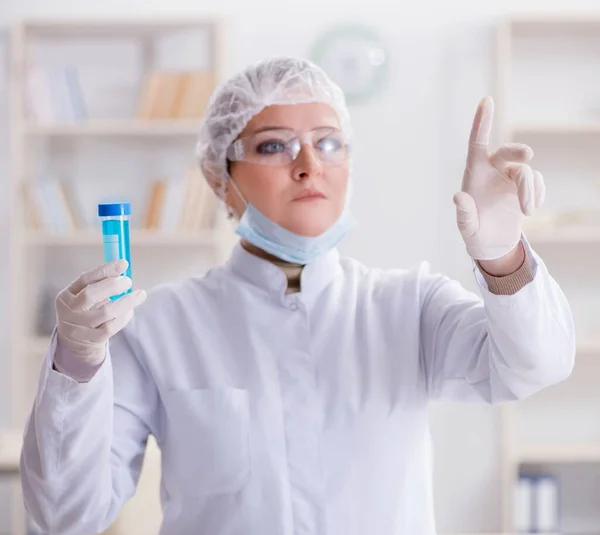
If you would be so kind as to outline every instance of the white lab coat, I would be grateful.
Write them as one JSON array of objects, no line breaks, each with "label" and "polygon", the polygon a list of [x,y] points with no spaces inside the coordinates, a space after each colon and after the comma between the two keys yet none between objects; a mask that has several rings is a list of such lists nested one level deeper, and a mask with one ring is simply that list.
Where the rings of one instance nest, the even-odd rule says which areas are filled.
[{"label": "white lab coat", "polygon": [[430,400],[497,403],[521,399],[568,377],[574,364],[574,328],[567,300],[535,252],[535,279],[513,296],[492,295],[475,267],[483,300],[447,278],[431,273],[425,263],[412,270],[371,270],[332,251],[303,270],[300,293],[285,295],[286,280],[280,268],[245,251],[238,243],[227,263],[203,276],[154,289],[126,329],[111,340],[108,358],[92,381],[81,385],[51,369],[55,339],[45,357],[36,400],[26,430],[21,464],[25,503],[35,520],[51,534],[76,535],[98,533],[112,524],[124,502],[134,494],[147,439],[153,433],[162,451],[161,497],[164,511],[163,535],[434,535],[435,529],[432,500],[431,446],[426,407]]}]

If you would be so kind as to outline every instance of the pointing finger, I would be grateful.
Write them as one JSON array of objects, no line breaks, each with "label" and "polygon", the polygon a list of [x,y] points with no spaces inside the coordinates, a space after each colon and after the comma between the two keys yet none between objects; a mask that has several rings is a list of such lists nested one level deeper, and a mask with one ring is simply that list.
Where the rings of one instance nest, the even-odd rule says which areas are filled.
[{"label": "pointing finger", "polygon": [[489,143],[492,127],[494,111],[494,103],[491,97],[484,97],[479,104],[474,119],[469,140],[469,155],[478,154],[483,150],[487,151],[487,147]]}]

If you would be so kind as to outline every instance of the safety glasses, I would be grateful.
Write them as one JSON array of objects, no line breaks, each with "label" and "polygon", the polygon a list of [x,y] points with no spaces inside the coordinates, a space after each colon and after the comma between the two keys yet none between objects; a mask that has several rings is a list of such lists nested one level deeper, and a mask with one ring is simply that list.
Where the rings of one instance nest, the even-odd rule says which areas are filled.
[{"label": "safety glasses", "polygon": [[231,161],[244,161],[263,165],[282,166],[291,164],[297,157],[303,145],[309,145],[313,150],[314,154],[323,164],[338,165],[347,161],[349,154],[349,145],[347,137],[341,132],[334,128],[324,128],[300,133],[286,129],[273,128],[255,133],[238,139],[230,146],[227,152],[227,158]]}]

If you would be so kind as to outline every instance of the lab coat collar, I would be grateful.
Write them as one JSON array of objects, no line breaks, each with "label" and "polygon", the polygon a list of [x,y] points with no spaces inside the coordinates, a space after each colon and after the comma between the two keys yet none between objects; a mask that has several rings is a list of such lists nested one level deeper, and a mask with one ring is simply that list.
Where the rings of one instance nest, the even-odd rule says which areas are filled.
[{"label": "lab coat collar", "polygon": [[[243,247],[240,242],[236,242],[226,266],[237,276],[244,279],[259,288],[283,298],[287,287],[287,277],[281,269],[269,261],[252,254]],[[339,253],[337,249],[333,249],[306,266],[302,270],[300,283],[302,296],[310,297],[314,296],[324,289],[340,271],[339,258]]]}]

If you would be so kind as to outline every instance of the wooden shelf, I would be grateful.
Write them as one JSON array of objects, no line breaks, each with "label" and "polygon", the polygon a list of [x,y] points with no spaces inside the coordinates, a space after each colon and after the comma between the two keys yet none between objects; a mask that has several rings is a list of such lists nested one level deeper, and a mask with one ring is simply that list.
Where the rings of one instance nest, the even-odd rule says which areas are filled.
[{"label": "wooden shelf", "polygon": [[191,120],[187,119],[177,120],[114,120],[106,121],[96,120],[82,123],[48,125],[28,123],[24,128],[24,133],[29,136],[46,137],[141,137],[145,138],[160,137],[193,137],[199,133],[201,118]]},{"label": "wooden shelf", "polygon": [[43,356],[47,350],[50,342],[50,337],[42,336],[34,336],[28,338],[26,342],[26,350],[28,354]]},{"label": "wooden shelf", "polygon": [[600,243],[600,226],[569,226],[571,227],[525,228],[525,234],[528,240],[533,244],[538,244],[542,243],[551,244],[563,244],[576,243],[589,244]]},{"label": "wooden shelf", "polygon": [[[447,534],[441,533],[438,535],[523,535],[522,533],[510,532],[474,532],[470,533],[455,533]],[[565,532],[556,533],[550,532],[543,532],[543,535],[600,535],[600,533],[596,532],[570,532]]]},{"label": "wooden shelf", "polygon": [[590,27],[600,31],[600,14],[597,12],[583,12],[579,13],[570,11],[568,12],[561,12],[541,14],[539,13],[523,13],[512,15],[504,21],[510,26],[527,28],[529,27],[543,29],[550,28],[577,29]]},{"label": "wooden shelf", "polygon": [[[499,128],[498,135],[500,143],[527,142],[543,161],[541,170],[557,201],[562,201],[562,187],[572,196],[565,196],[566,206],[562,212],[551,213],[548,207],[541,209],[533,218],[525,218],[524,234],[548,265],[551,272],[571,279],[563,286],[570,302],[571,283],[576,287],[574,300],[585,299],[589,287],[590,299],[594,298],[594,281],[587,279],[577,280],[579,271],[570,272],[571,252],[595,254],[600,242],[600,213],[595,214],[586,189],[580,196],[579,203],[573,186],[590,186],[588,179],[594,180],[595,147],[600,139],[600,115],[594,107],[597,100],[591,84],[585,85],[590,72],[595,72],[598,62],[593,48],[600,38],[600,13],[566,11],[550,13],[517,13],[507,16],[498,27],[495,54]],[[600,440],[588,439],[585,421],[575,423],[569,444],[560,444],[560,431],[554,429],[557,445],[545,431],[553,425],[555,404],[565,401],[575,414],[581,399],[562,400],[553,398],[553,388],[540,398],[535,412],[521,409],[521,402],[501,406],[501,459],[502,531],[509,535],[515,520],[514,494],[519,466],[523,464],[538,465],[547,474],[563,468],[555,465],[567,465],[569,471],[576,469],[573,465],[588,463],[600,466]],[[600,338],[593,330],[577,329],[580,319],[575,316],[578,365],[585,367],[600,354]],[[577,509],[570,505],[559,513],[563,520],[577,520],[580,525],[588,524],[588,535],[595,533],[595,511],[587,506]],[[568,385],[577,390],[580,379],[593,380],[584,373],[574,373]],[[541,102],[535,99],[542,79],[551,89]],[[576,529],[565,529],[564,534],[584,535],[577,525],[570,524]],[[582,314],[593,321],[594,301]],[[578,95],[583,87],[584,95],[578,100],[569,99],[569,94]],[[538,111],[534,116],[525,113],[532,107]],[[573,166],[571,173],[564,173],[570,162]],[[555,49],[561,51],[554,62]],[[532,441],[522,443],[526,435]]]},{"label": "wooden shelf", "polygon": [[[440,533],[440,535],[523,535],[518,533],[510,532],[488,532],[482,533],[475,532],[473,533],[465,533],[455,534],[457,533],[450,534],[446,534]],[[544,535],[563,535],[565,534],[544,533]]]},{"label": "wooden shelf", "polygon": [[[600,535],[600,532],[577,532],[563,531],[561,532],[555,532],[557,533],[549,532],[543,532],[543,535]],[[483,533],[472,533],[450,534],[439,534],[442,535],[523,535],[522,533],[510,532],[497,533],[495,532],[487,532]]]},{"label": "wooden shelf", "polygon": [[[219,245],[219,234],[215,231],[207,231],[195,233],[166,233],[155,231],[134,230],[131,234],[131,247],[142,246],[166,246],[183,247],[187,246],[200,247],[214,247]],[[66,233],[56,233],[36,231],[31,231],[27,233],[25,242],[30,245],[47,246],[63,246],[67,247],[80,246],[93,246],[102,244],[102,236],[100,230],[96,231],[91,230]]]},{"label": "wooden shelf", "polygon": [[19,469],[20,457],[20,453],[22,445],[22,432],[18,431],[0,431],[0,473],[5,472],[17,472]]},{"label": "wooden shelf", "polygon": [[543,445],[541,446],[526,446],[516,455],[519,463],[535,464],[540,463],[567,463],[600,462],[600,443],[596,444],[581,444],[554,446]]},{"label": "wooden shelf", "polygon": [[549,135],[553,136],[568,135],[585,135],[587,134],[600,135],[600,122],[587,123],[567,122],[550,122],[546,123],[541,123],[517,124],[509,127],[512,137],[516,137],[530,135]]},{"label": "wooden shelf", "polygon": [[600,338],[595,338],[591,336],[583,336],[577,338],[577,353],[586,354],[600,354]]},{"label": "wooden shelf", "polygon": [[[12,32],[7,65],[15,72],[9,78],[11,101],[10,111],[11,159],[9,184],[11,195],[9,218],[18,223],[9,227],[11,251],[10,311],[13,323],[8,384],[11,388],[10,402],[13,413],[9,425],[19,427],[31,410],[31,394],[36,390],[39,377],[33,370],[46,352],[50,339],[46,336],[35,336],[39,289],[60,276],[61,259],[83,248],[102,250],[101,227],[90,220],[90,228],[75,231],[29,230],[14,209],[22,205],[22,180],[57,179],[73,180],[84,189],[88,180],[102,180],[105,162],[108,176],[113,177],[112,169],[119,166],[123,146],[136,145],[131,160],[151,161],[151,168],[166,179],[181,171],[181,155],[173,153],[172,149],[181,146],[193,149],[203,118],[194,117],[140,120],[133,112],[130,116],[97,118],[94,113],[62,113],[112,108],[108,101],[120,96],[104,94],[107,86],[134,92],[130,74],[119,80],[118,71],[139,73],[140,83],[154,70],[210,69],[218,85],[227,71],[227,33],[225,20],[209,16],[107,18],[103,17],[28,19],[15,24]],[[172,280],[172,270],[180,277],[197,275],[195,262],[176,266],[168,262],[155,263],[156,258],[170,258],[170,252],[189,252],[203,257],[202,265],[208,267],[222,263],[228,256],[234,241],[226,223],[220,220],[215,230],[200,231],[170,230],[147,230],[131,227],[131,248],[151,252],[138,258],[138,270],[144,270],[144,263],[152,267],[153,285]],[[92,47],[100,52],[106,39],[105,61],[111,62],[118,51],[133,47],[140,52],[124,56],[122,64],[107,72],[105,82],[100,71],[83,84],[83,110],[67,110],[67,94],[47,102],[49,108],[38,114],[27,115],[29,92],[27,69],[31,64],[52,65],[51,54],[61,62],[74,63],[75,69],[85,64],[77,50],[90,39]],[[142,485],[112,525],[109,532],[132,534],[158,532],[161,520],[157,484],[153,478],[151,483]],[[3,441],[0,430],[0,468],[16,472],[19,466],[22,433]],[[27,534],[22,499],[12,500],[10,533],[20,535]],[[47,256],[48,269],[36,270],[37,281],[29,278],[17,267],[39,261],[39,251],[56,253]],[[160,461],[151,456],[145,460],[141,481],[160,476]],[[86,199],[72,199],[86,205],[104,197],[101,183],[91,191],[85,190]],[[88,150],[77,151],[77,162],[72,166],[62,162],[79,143],[89,144]],[[198,53],[194,63],[182,62],[178,57],[191,47]],[[9,483],[16,497],[21,490],[18,477]],[[97,176],[90,176],[84,171],[88,166],[98,170]],[[36,117],[55,119],[54,123],[38,123]],[[171,204],[169,210],[183,212],[183,205]],[[126,185],[135,191],[131,196],[141,193],[136,185]],[[140,513],[145,515],[142,529],[138,520]],[[41,221],[56,222],[50,217],[39,217]],[[140,93],[138,105],[143,105],[144,95]],[[44,48],[42,57],[37,57],[38,48]],[[86,117],[71,123],[70,117]],[[173,204],[184,200],[173,196]],[[172,193],[186,195],[186,189]],[[183,172],[183,181],[190,177]],[[140,169],[139,176],[148,174]]]},{"label": "wooden shelf", "polygon": [[220,24],[220,19],[207,17],[171,18],[162,16],[158,18],[149,17],[145,18],[119,19],[111,18],[77,19],[47,19],[41,20],[29,19],[22,26],[29,38],[40,37],[50,37],[55,36],[63,38],[67,37],[80,38],[116,37],[121,36],[130,37],[152,35],[197,29],[205,26],[210,28]]}]

